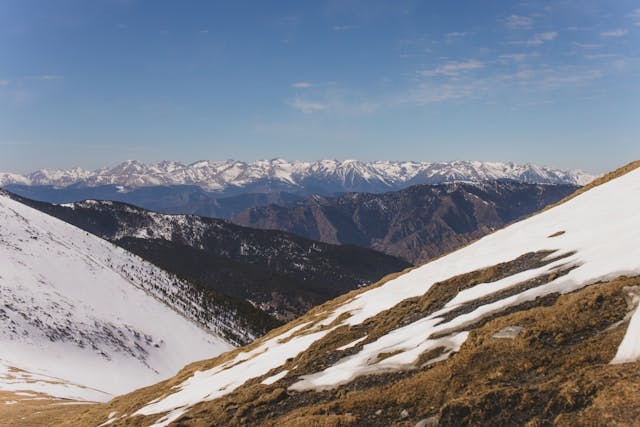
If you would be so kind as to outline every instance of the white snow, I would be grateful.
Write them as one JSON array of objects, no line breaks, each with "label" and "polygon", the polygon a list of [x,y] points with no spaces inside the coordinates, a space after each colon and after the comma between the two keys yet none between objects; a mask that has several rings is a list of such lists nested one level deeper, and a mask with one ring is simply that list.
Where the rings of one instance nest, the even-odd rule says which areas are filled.
[{"label": "white snow", "polygon": [[113,167],[90,171],[78,168],[66,170],[40,170],[25,176],[16,174],[0,173],[0,185],[16,184],[25,185],[49,185],[60,187],[76,184],[94,186],[111,184],[119,186],[119,191],[143,186],[160,185],[197,185],[209,191],[217,191],[233,187],[242,187],[266,179],[300,188],[308,178],[341,185],[345,191],[363,182],[377,184],[382,188],[397,189],[413,184],[458,181],[474,182],[487,180],[508,179],[533,183],[566,183],[584,185],[595,177],[581,171],[567,171],[527,164],[467,161],[443,162],[406,162],[380,161],[368,162],[352,160],[323,160],[312,162],[273,159],[250,162],[242,162],[231,160],[221,162],[209,161],[199,161],[188,165],[176,162],[165,161],[149,165],[136,161],[127,161]]},{"label": "white snow", "polygon": [[280,372],[263,380],[261,383],[265,385],[270,385],[278,381],[283,378],[288,374],[289,370],[284,370]]},{"label": "white snow", "polygon": [[[605,281],[624,275],[640,275],[640,170],[635,170],[619,178],[590,190],[563,204],[505,228],[453,253],[411,271],[380,286],[359,294],[336,309],[325,319],[306,326],[305,334],[286,333],[290,340],[283,342],[284,337],[272,338],[250,352],[240,354],[232,361],[203,372],[197,372],[168,395],[150,403],[135,413],[147,415],[176,411],[186,412],[190,406],[202,401],[215,399],[232,391],[249,379],[259,377],[280,366],[341,325],[357,325],[408,298],[421,296],[437,283],[458,275],[510,261],[529,253],[541,251],[554,251],[547,259],[565,256],[542,267],[519,273],[490,284],[481,283],[460,293],[441,310],[413,323],[394,330],[361,348],[357,353],[345,357],[326,369],[300,378],[290,388],[296,390],[331,388],[350,381],[360,375],[410,368],[418,361],[420,355],[430,350],[441,349],[440,355],[427,363],[434,363],[459,350],[468,336],[466,327],[495,312],[553,293],[568,293],[600,281]],[[548,283],[484,304],[446,321],[442,316],[455,308],[526,281],[567,267],[574,268]],[[640,356],[640,308],[634,314],[614,362],[637,360]],[[343,322],[327,327],[344,313],[350,315]],[[554,238],[548,237],[559,230],[566,232]]]},{"label": "white snow", "polygon": [[336,349],[338,351],[343,351],[354,347],[361,342],[365,340],[369,336],[367,335],[364,336],[351,342]]},{"label": "white snow", "polygon": [[[210,358],[234,347],[189,319],[199,308],[180,294],[187,285],[149,263],[105,241],[54,218],[0,195],[0,358],[3,364],[28,372],[30,381],[0,376],[0,389],[43,392],[53,396],[101,401],[172,376],[186,364],[199,359]],[[172,309],[163,301],[176,300]]]},{"label": "white snow", "polygon": [[626,333],[612,362],[615,364],[634,362],[640,359],[640,295],[633,293],[631,295],[635,310],[632,316]]}]

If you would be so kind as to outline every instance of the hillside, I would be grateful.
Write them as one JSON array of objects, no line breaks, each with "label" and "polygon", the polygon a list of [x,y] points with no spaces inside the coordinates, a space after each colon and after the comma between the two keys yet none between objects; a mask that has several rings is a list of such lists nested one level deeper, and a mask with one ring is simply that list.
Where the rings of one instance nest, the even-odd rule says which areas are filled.
[{"label": "hillside", "polygon": [[637,244],[640,238],[640,171],[638,162],[611,175],[568,200],[421,267],[385,278],[379,283],[324,304],[251,345],[210,360],[192,364],[171,380],[117,398],[105,405],[88,409],[69,423],[109,423],[113,425],[219,425],[447,425],[633,425],[640,416],[637,393],[640,382],[640,355],[638,294],[640,287],[640,254]]},{"label": "hillside", "polygon": [[0,194],[0,391],[17,392],[33,392],[66,399],[100,401],[171,376],[186,363],[219,354],[255,337],[254,332],[245,328],[234,310],[220,304],[206,293],[130,253],[88,233]]},{"label": "hillside", "polygon": [[421,263],[457,248],[492,231],[560,200],[579,188],[571,185],[552,185],[528,184],[510,181],[491,181],[479,183],[451,183],[435,185],[418,185],[403,190],[379,194],[365,193],[353,193],[334,198],[316,196],[284,205],[271,204],[246,210],[232,218],[235,223],[251,227],[288,231],[312,239],[337,244],[354,244],[403,258],[413,263]]},{"label": "hillside", "polygon": [[[299,316],[312,307],[351,290],[376,281],[387,274],[407,268],[410,264],[400,259],[367,249],[351,246],[338,246],[309,240],[283,232],[259,230],[239,226],[223,220],[185,215],[164,215],[121,203],[89,201],[65,205],[53,205],[13,196],[20,201],[110,241],[208,291],[213,290],[220,300],[225,296],[231,297],[227,304],[237,307],[238,314],[256,331],[265,332],[279,324],[270,315],[282,320]],[[248,302],[260,309],[256,311]]]}]

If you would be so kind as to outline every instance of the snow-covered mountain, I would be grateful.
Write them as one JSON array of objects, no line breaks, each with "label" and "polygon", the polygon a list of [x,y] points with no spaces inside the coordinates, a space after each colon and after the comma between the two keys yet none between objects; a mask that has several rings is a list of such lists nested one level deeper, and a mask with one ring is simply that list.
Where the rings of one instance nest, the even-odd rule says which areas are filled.
[{"label": "snow-covered mountain", "polygon": [[331,301],[247,347],[231,352],[218,359],[187,367],[174,382],[137,392],[93,410],[78,420],[91,423],[178,425],[406,425],[546,425],[629,425],[637,422],[637,373],[640,366],[640,246],[640,162],[606,177],[563,203],[501,230],[455,252],[410,271],[391,276],[377,284]]},{"label": "snow-covered mountain", "polygon": [[67,398],[101,400],[159,381],[172,375],[187,363],[216,355],[233,348],[234,338],[246,336],[248,332],[237,326],[234,314],[212,304],[203,293],[187,283],[132,254],[104,240],[16,201],[0,191],[0,390],[30,390]]},{"label": "snow-covered mountain", "polygon": [[380,192],[407,187],[411,185],[459,181],[514,180],[527,183],[584,185],[595,177],[582,171],[567,171],[526,164],[468,161],[441,162],[387,161],[366,162],[353,160],[325,160],[310,162],[273,159],[250,162],[233,161],[201,161],[190,164],[168,161],[148,165],[137,161],[126,161],[114,167],[90,171],[78,168],[66,170],[40,170],[24,176],[13,174],[0,174],[0,185],[23,185],[65,187],[73,184],[91,187],[107,185],[116,185],[128,189],[146,186],[169,185],[195,185],[210,191],[227,191],[235,189],[243,189],[250,192],[289,191],[317,192],[327,194],[350,191]]}]

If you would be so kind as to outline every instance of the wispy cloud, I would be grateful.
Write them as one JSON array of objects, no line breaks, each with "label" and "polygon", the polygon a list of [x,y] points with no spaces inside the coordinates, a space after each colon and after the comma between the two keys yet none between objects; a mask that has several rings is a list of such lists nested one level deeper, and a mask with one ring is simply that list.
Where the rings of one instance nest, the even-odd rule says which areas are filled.
[{"label": "wispy cloud", "polygon": [[526,16],[513,14],[505,19],[505,26],[510,29],[515,30],[524,30],[533,28],[534,24],[534,20],[531,16]]},{"label": "wispy cloud", "polygon": [[209,33],[209,30],[207,29],[201,29],[199,32],[199,34],[205,35]]},{"label": "wispy cloud", "polygon": [[295,99],[289,102],[289,105],[296,110],[303,112],[301,113],[309,114],[326,110],[327,109],[327,105],[319,102],[311,101],[303,99],[297,96]]},{"label": "wispy cloud", "polygon": [[60,75],[44,74],[46,75],[42,75],[27,77],[34,80],[47,81],[58,80],[62,80],[65,78],[64,77]]},{"label": "wispy cloud", "polygon": [[618,54],[587,54],[583,56],[585,57],[583,58],[592,60],[599,59],[603,59],[610,58],[619,57],[622,55]]},{"label": "wispy cloud", "polygon": [[529,58],[538,56],[538,53],[534,52],[530,53],[517,53],[503,54],[499,55],[499,58],[504,61],[505,60],[513,61],[517,62],[521,62]]},{"label": "wispy cloud", "polygon": [[405,92],[390,98],[388,104],[392,106],[395,105],[402,105],[411,104],[419,106],[457,100],[470,97],[479,92],[477,85],[469,82],[461,84],[453,84],[435,85],[424,82]]},{"label": "wispy cloud", "polygon": [[476,60],[469,60],[465,61],[450,61],[435,68],[436,69],[422,70],[418,74],[425,77],[440,76],[456,76],[468,71],[475,70],[483,68],[485,64],[483,62]]},{"label": "wispy cloud", "polygon": [[624,36],[628,33],[628,29],[614,29],[612,30],[604,31],[599,34],[603,37],[620,37]]},{"label": "wispy cloud", "polygon": [[335,25],[330,28],[334,31],[336,31],[338,32],[351,30],[356,28],[355,26],[351,25]]},{"label": "wispy cloud", "polygon": [[640,26],[640,8],[637,8],[627,15],[630,18],[634,21],[634,25],[639,26]]},{"label": "wispy cloud", "polygon": [[10,81],[8,80],[0,80],[0,87],[9,85]]},{"label": "wispy cloud", "polygon": [[580,48],[587,49],[596,49],[602,47],[602,45],[601,44],[593,43],[587,43],[573,42],[573,46],[574,45]]},{"label": "wispy cloud", "polygon": [[303,81],[301,82],[297,82],[292,84],[291,86],[295,88],[303,89],[312,87],[314,86],[313,83]]},{"label": "wispy cloud", "polygon": [[445,35],[448,38],[460,38],[468,36],[474,33],[470,32],[450,32]]},{"label": "wispy cloud", "polygon": [[547,42],[554,40],[558,35],[558,33],[554,31],[549,31],[551,32],[546,32],[534,34],[531,38],[521,41],[512,41],[508,44],[518,45],[535,46],[539,46]]}]

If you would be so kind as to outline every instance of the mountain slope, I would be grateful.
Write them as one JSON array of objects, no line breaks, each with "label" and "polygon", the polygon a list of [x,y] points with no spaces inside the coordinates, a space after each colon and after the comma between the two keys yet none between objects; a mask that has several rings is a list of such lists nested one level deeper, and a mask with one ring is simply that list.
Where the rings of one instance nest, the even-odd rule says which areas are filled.
[{"label": "mountain slope", "polygon": [[560,200],[575,191],[578,187],[567,185],[551,185],[527,184],[508,181],[493,181],[480,183],[453,183],[434,185],[419,185],[398,191],[379,194],[363,193],[348,194],[335,198],[316,196],[286,205],[271,205],[252,208],[233,217],[233,222],[250,227],[288,231],[312,239],[337,244],[353,244],[367,247],[417,263],[423,262],[459,247],[470,241]]},{"label": "mountain slope", "polygon": [[[312,307],[346,292],[376,281],[385,275],[409,267],[409,263],[396,258],[370,250],[353,246],[338,246],[311,241],[285,232],[257,230],[239,226],[223,220],[184,215],[164,215],[121,203],[89,201],[60,206],[15,197],[22,202],[108,240],[205,289],[211,289],[219,293],[250,302],[270,314],[282,319],[290,319],[302,314]],[[266,316],[262,316],[236,304],[239,313],[260,335],[279,324]]]},{"label": "mountain slope", "polygon": [[156,423],[160,425],[281,425],[440,425],[549,425],[630,425],[639,417],[637,390],[640,385],[640,355],[638,294],[640,289],[640,214],[640,161],[561,204],[490,235],[462,249],[403,274],[392,275],[377,284],[333,300],[250,345],[210,360],[188,366],[172,380],[115,399],[106,405],[90,409],[72,422],[122,425]]},{"label": "mountain slope", "polygon": [[88,171],[77,168],[68,170],[40,170],[26,176],[11,174],[0,174],[0,185],[19,184],[23,185],[65,187],[72,185],[87,187],[115,185],[130,189],[148,186],[195,185],[211,191],[225,192],[229,194],[246,193],[267,193],[281,191],[308,194],[332,194],[340,192],[380,192],[403,188],[418,184],[433,184],[456,181],[514,180],[529,183],[585,185],[594,177],[581,171],[567,171],[542,167],[530,164],[522,165],[511,163],[462,161],[448,162],[397,162],[387,161],[365,162],[353,160],[322,160],[314,162],[290,161],[274,159],[248,163],[231,160],[225,161],[200,161],[189,165],[167,161],[149,165],[136,161],[128,161],[111,168]]},{"label": "mountain slope", "polygon": [[234,312],[217,305],[206,294],[134,255],[90,234],[0,194],[0,372],[0,390],[32,390],[67,398],[101,400],[157,381],[172,375],[186,363],[206,357],[210,357],[233,348],[232,343],[245,341],[252,333],[241,327]]}]

